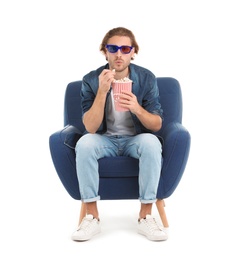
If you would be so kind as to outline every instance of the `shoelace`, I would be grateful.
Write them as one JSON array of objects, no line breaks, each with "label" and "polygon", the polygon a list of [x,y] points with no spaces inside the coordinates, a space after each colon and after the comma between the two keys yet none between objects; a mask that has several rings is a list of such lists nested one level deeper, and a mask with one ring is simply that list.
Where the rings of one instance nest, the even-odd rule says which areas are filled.
[{"label": "shoelace", "polygon": [[78,229],[78,230],[83,229],[81,230],[85,230],[85,232],[91,231],[89,230],[92,229],[92,225],[89,225],[93,222],[95,222],[95,219],[90,219],[84,218]]},{"label": "shoelace", "polygon": [[152,233],[157,230],[160,229],[158,230],[162,231],[161,229],[154,218],[149,218],[151,219],[144,219],[146,225],[149,229],[151,233]]}]

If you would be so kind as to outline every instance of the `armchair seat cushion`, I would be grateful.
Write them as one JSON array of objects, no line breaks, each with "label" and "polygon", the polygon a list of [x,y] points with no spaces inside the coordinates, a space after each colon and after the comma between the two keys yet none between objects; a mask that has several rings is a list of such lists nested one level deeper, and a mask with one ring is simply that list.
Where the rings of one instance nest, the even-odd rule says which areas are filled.
[{"label": "armchair seat cushion", "polygon": [[138,177],[139,168],[138,159],[122,156],[119,156],[115,157],[110,157],[99,159],[99,169],[100,177],[103,178],[113,178],[118,177],[122,178],[133,177]]}]

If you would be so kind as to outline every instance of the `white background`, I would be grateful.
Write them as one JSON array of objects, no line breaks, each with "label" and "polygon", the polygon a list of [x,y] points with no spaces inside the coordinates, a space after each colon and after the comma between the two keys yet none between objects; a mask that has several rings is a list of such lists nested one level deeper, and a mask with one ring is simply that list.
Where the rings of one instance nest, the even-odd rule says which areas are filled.
[{"label": "white background", "polygon": [[[2,0],[0,4],[0,94],[1,132],[0,219],[1,259],[68,259],[93,258],[98,257],[106,259],[149,259],[206,259],[219,257],[229,259],[237,259],[236,239],[237,233],[237,150],[237,92],[238,28],[237,5],[235,0],[206,0],[194,1],[190,0],[144,1],[140,3],[127,0],[113,1],[80,1],[66,0],[30,1]],[[60,182],[53,165],[49,150],[49,135],[63,127],[63,102],[66,85],[70,82],[81,79],[83,75],[107,62],[99,51],[100,43],[106,32],[116,26],[125,26],[133,31],[141,48],[134,63],[148,68],[158,76],[169,76],[178,79],[182,87],[184,109],[183,124],[190,131],[192,140],[189,160],[181,182],[172,196],[166,200],[166,210],[170,226],[170,237],[168,241],[160,243],[151,242],[136,233],[136,222],[139,206],[138,201],[100,201],[99,206],[103,232],[88,242],[78,243],[71,241],[70,236],[77,224],[80,203],[69,196]]]}]

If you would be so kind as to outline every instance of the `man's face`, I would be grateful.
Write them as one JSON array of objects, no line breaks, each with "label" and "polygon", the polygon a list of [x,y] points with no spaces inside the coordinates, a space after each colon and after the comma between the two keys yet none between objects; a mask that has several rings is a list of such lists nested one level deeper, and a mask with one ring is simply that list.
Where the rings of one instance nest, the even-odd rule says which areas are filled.
[{"label": "man's face", "polygon": [[[105,55],[108,61],[110,69],[114,69],[119,72],[123,72],[129,66],[131,59],[131,58],[134,54],[134,48],[132,48],[130,52],[131,53],[124,54],[126,53],[122,53],[121,49],[118,49],[117,52],[113,53],[110,53],[106,48],[106,53]],[[129,37],[121,36],[112,36],[114,37],[110,38],[107,44],[110,45],[115,45],[119,47],[122,46],[131,46],[131,41]]]}]

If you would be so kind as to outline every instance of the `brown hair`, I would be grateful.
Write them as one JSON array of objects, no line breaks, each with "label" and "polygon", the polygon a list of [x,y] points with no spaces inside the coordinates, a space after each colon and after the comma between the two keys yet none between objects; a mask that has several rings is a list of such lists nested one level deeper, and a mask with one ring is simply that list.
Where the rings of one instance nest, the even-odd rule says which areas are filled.
[{"label": "brown hair", "polygon": [[[108,42],[108,40],[114,36],[125,36],[130,38],[131,42],[131,46],[134,47],[134,53],[137,54],[139,50],[139,47],[137,43],[134,35],[130,30],[123,27],[116,27],[118,28],[114,28],[107,32],[107,33],[104,37],[101,44],[100,45],[100,51],[106,54],[106,46]],[[132,57],[131,59],[133,60],[134,58]]]}]

